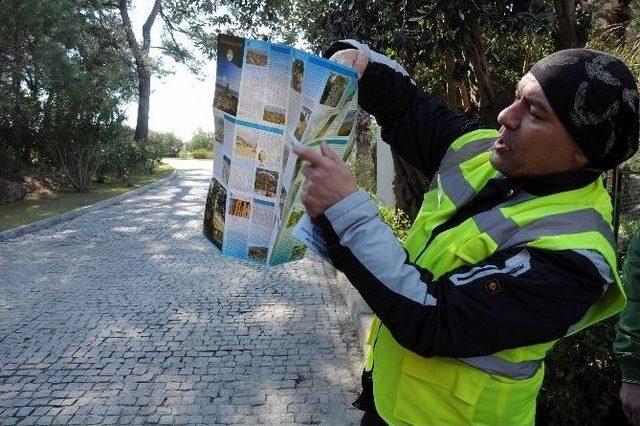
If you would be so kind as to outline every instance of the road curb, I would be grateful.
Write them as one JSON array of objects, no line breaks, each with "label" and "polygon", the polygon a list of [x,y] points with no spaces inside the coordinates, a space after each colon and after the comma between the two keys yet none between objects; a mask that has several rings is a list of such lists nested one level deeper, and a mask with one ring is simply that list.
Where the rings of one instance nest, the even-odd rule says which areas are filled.
[{"label": "road curb", "polygon": [[84,214],[110,206],[128,198],[142,193],[159,186],[174,179],[178,174],[176,169],[170,175],[158,181],[117,196],[86,206],[28,224],[15,228],[10,229],[0,232],[0,242],[6,241],[26,234],[32,233],[65,221],[70,220]]},{"label": "road curb", "polygon": [[373,320],[373,313],[369,307],[360,295],[350,283],[344,274],[336,270],[336,279],[339,291],[349,312],[360,345],[363,350],[366,342],[371,324]]}]

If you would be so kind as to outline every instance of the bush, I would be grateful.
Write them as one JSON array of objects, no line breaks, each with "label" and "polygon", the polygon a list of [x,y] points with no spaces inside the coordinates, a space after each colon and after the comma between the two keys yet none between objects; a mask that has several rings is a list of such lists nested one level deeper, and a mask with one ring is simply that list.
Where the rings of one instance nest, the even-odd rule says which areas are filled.
[{"label": "bush", "polygon": [[193,158],[192,153],[184,149],[183,149],[178,153],[178,157],[181,159],[191,159]]},{"label": "bush", "polygon": [[618,392],[620,385],[620,374],[612,353],[612,344],[615,334],[616,317],[599,323],[572,336],[560,340],[548,355],[546,361],[546,375],[538,401],[538,414],[536,424],[540,425],[565,424],[596,425],[607,424],[625,424],[618,398]]},{"label": "bush", "polygon": [[379,203],[379,216],[383,222],[390,226],[395,235],[402,244],[403,244],[411,225],[411,222],[408,216],[401,209],[393,209]]},{"label": "bush", "polygon": [[161,157],[177,157],[180,151],[182,150],[184,145],[182,140],[177,136],[170,132],[152,132],[149,133],[149,143],[153,145]]},{"label": "bush", "polygon": [[112,173],[123,180],[131,187],[134,183],[136,174],[141,171],[151,173],[160,164],[163,154],[162,147],[150,141],[136,141],[133,136],[133,132],[131,128],[122,127],[117,133],[109,142],[102,154],[102,165],[98,174]]},{"label": "bush", "polygon": [[6,171],[10,170],[15,171],[20,168],[20,164],[16,157],[15,150],[11,146],[5,145],[0,143],[0,170]]},{"label": "bush", "polygon": [[213,154],[211,150],[209,150],[201,148],[202,149],[197,149],[191,152],[192,158],[197,159],[211,159],[213,158]]},{"label": "bush", "polygon": [[192,152],[201,149],[212,151],[214,148],[214,134],[211,132],[205,132],[201,129],[198,130],[191,139],[185,146],[186,150]]}]

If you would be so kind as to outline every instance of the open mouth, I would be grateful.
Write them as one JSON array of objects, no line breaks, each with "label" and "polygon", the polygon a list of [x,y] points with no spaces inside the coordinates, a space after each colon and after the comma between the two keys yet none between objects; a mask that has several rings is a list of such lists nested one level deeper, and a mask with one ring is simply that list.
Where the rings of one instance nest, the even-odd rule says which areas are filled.
[{"label": "open mouth", "polygon": [[508,141],[505,140],[503,136],[500,136],[495,142],[493,146],[493,149],[497,152],[507,152],[512,150],[511,145]]}]

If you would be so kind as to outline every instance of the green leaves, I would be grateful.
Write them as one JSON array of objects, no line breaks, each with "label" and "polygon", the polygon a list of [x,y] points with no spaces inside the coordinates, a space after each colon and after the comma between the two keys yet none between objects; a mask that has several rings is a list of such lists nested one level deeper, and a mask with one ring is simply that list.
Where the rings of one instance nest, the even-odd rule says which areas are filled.
[{"label": "green leaves", "polygon": [[120,106],[132,95],[134,81],[131,62],[126,51],[126,46],[115,15],[101,11],[93,2],[64,0],[53,2],[41,0],[2,0],[0,4],[0,39],[4,40],[0,64],[0,146],[10,146],[21,161],[31,158],[46,159],[59,167],[78,190],[87,191],[92,173],[99,164],[101,147],[111,128],[122,120]]}]

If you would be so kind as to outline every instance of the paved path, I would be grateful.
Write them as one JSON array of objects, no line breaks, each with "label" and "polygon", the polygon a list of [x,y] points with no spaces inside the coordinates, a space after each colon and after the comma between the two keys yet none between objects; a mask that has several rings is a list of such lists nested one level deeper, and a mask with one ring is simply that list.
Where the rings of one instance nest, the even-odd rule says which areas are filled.
[{"label": "paved path", "polygon": [[211,168],[211,161],[176,161],[179,177],[159,187],[109,207],[35,233],[0,243],[0,424],[129,424],[304,423],[355,424],[359,414],[350,405],[358,386],[361,354],[346,309],[338,296],[330,268],[316,259],[306,259],[264,271],[261,267],[221,257],[201,234],[202,211]]}]

